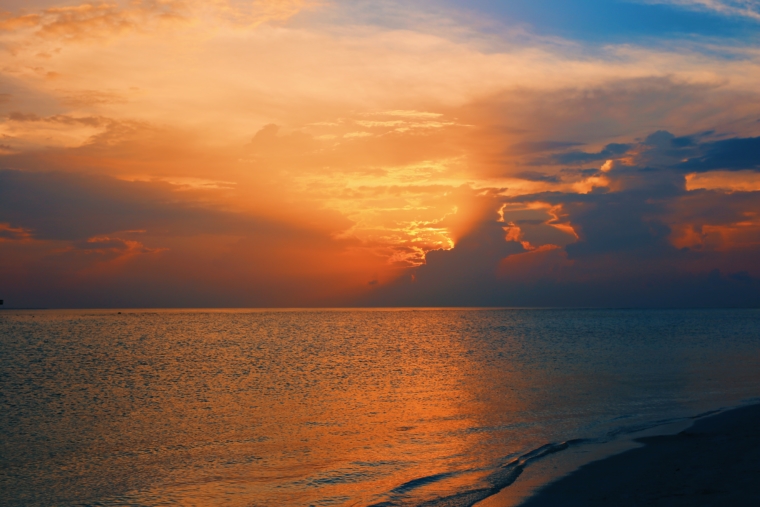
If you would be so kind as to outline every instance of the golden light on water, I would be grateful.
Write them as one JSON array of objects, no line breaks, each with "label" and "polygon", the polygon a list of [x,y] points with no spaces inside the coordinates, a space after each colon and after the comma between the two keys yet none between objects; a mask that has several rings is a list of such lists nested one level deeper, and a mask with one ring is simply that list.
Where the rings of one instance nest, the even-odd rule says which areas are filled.
[{"label": "golden light on water", "polygon": [[[526,489],[511,490],[516,462],[529,469],[535,485],[557,473],[529,457],[552,448],[557,456],[583,457],[606,441],[670,417],[690,416],[709,407],[750,396],[756,389],[758,355],[752,348],[756,322],[753,311],[712,311],[389,309],[385,310],[232,310],[14,311],[1,314],[4,399],[0,425],[6,437],[3,449],[3,503],[34,505],[96,503],[108,506],[128,504],[232,505],[416,505],[433,499],[457,506],[507,488],[496,505],[514,505]],[[592,438],[576,447],[556,446],[571,438]],[[691,331],[686,337],[670,332],[675,324]]]}]

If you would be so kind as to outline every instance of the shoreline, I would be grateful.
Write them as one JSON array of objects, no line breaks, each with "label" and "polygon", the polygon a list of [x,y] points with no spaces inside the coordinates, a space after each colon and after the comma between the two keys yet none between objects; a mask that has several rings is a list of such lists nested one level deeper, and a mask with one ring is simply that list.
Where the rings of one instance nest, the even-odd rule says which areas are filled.
[{"label": "shoreline", "polygon": [[[695,420],[689,427],[675,434],[640,437],[631,441],[639,446],[585,464],[536,489],[517,505],[521,507],[547,507],[651,505],[658,506],[760,505],[760,403],[731,409]],[[480,507],[503,505],[496,495],[476,505]]]}]

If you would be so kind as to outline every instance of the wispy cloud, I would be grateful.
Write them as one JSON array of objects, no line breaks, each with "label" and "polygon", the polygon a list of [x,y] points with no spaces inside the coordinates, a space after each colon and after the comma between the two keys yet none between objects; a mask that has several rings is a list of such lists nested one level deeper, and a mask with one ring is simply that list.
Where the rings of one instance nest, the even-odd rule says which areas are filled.
[{"label": "wispy cloud", "polygon": [[699,9],[707,10],[726,15],[746,17],[760,21],[760,1],[756,0],[650,0],[650,3],[661,3],[670,4]]},{"label": "wispy cloud", "polygon": [[0,32],[20,32],[42,38],[66,41],[84,41],[115,37],[131,32],[154,32],[178,23],[192,24],[201,19],[210,19],[222,20],[249,27],[272,21],[286,20],[309,6],[318,5],[317,0],[256,0],[252,2],[242,2],[234,0],[134,0],[130,2],[109,1],[97,2],[84,2],[77,5],[52,7],[19,14],[0,12]]}]

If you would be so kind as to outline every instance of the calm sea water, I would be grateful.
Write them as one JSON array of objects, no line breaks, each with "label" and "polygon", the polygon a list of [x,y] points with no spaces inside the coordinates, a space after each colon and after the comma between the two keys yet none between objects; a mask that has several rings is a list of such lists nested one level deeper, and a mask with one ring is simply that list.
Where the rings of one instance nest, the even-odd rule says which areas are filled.
[{"label": "calm sea water", "polygon": [[0,313],[0,504],[9,506],[58,505],[204,505],[263,506],[468,505],[512,481],[517,469],[534,457],[563,447],[554,445],[571,439],[606,439],[660,421],[745,402],[760,396],[760,310],[657,311],[601,310],[121,311],[4,311]]}]

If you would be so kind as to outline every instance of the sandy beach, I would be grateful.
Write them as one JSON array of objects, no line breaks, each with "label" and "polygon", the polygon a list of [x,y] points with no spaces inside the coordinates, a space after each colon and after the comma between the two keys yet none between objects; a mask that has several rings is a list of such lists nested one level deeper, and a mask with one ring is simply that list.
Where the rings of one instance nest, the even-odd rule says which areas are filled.
[{"label": "sandy beach", "polygon": [[590,463],[539,490],[536,494],[523,503],[521,507],[578,506],[753,506],[760,505],[760,404],[732,410],[699,420],[691,427],[675,435],[650,437],[638,439],[644,446],[604,459]]}]

